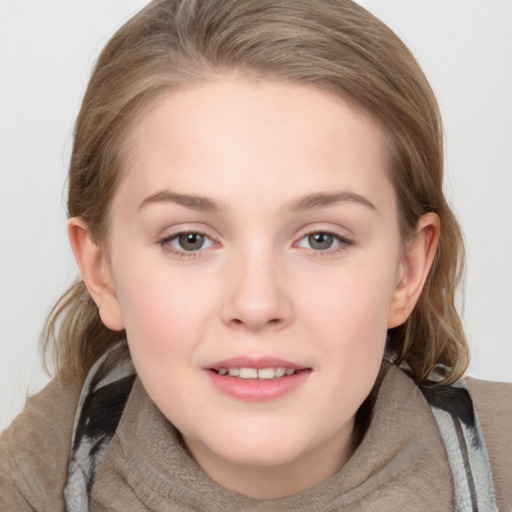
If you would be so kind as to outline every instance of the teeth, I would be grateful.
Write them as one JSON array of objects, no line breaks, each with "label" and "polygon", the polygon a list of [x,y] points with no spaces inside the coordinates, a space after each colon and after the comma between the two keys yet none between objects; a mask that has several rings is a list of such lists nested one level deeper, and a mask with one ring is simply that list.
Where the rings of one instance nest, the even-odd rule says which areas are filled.
[{"label": "teeth", "polygon": [[258,370],[258,378],[263,379],[271,379],[275,377],[275,369],[273,368],[265,368],[267,369],[262,369]]},{"label": "teeth", "polygon": [[220,368],[218,371],[219,375],[227,375],[244,379],[255,379],[270,380],[270,379],[293,375],[297,371],[293,368],[287,368],[283,367],[259,369],[244,367],[240,368]]},{"label": "teeth", "polygon": [[275,369],[275,376],[277,377],[281,377],[285,375],[286,373],[286,369],[287,368],[279,367]]},{"label": "teeth", "polygon": [[240,378],[245,379],[250,379],[248,378],[254,379],[258,377],[258,370],[257,370],[253,368],[240,368],[239,375]]}]

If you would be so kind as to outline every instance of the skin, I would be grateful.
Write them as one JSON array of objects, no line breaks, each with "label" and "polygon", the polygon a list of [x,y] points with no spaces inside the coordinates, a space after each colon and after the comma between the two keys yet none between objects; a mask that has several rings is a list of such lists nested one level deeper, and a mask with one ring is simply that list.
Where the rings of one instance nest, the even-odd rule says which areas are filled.
[{"label": "skin", "polygon": [[[133,128],[130,162],[112,204],[108,240],[100,247],[94,244],[82,218],[69,219],[70,240],[85,281],[108,328],[125,329],[133,361],[146,390],[163,414],[179,429],[191,455],[211,478],[228,488],[262,500],[289,495],[311,487],[336,473],[351,456],[355,413],[373,387],[382,359],[387,329],[403,323],[415,305],[432,262],[439,231],[438,217],[429,213],[419,220],[417,234],[403,250],[399,234],[395,193],[385,171],[382,132],[372,121],[342,100],[308,87],[267,82],[251,83],[234,76],[223,76],[211,81],[183,87],[155,101]],[[205,369],[214,363],[237,356],[273,356],[307,367],[310,373],[301,385],[277,399],[255,403],[227,396],[212,385]],[[186,252],[176,235],[180,230],[206,234],[204,246]],[[167,193],[209,197],[215,209],[198,208],[202,203],[179,200]],[[333,233],[331,248],[312,244],[311,233]],[[329,203],[300,201],[311,193],[327,194],[342,193]]]}]

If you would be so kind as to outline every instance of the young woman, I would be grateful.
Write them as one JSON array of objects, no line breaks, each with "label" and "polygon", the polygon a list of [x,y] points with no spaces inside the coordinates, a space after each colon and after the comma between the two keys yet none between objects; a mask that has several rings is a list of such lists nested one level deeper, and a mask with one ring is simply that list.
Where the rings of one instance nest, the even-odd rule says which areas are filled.
[{"label": "young woman", "polygon": [[82,276],[55,307],[45,330],[46,344],[56,350],[57,378],[26,407],[1,438],[0,489],[5,510],[191,510],[506,510],[512,506],[511,478],[512,387],[461,379],[469,353],[453,298],[464,265],[460,229],[442,194],[443,155],[440,117],[433,93],[412,55],[388,28],[356,4],[345,0],[303,1],[155,0],[117,32],[102,53],[89,84],[77,122],[69,179],[69,237]]}]

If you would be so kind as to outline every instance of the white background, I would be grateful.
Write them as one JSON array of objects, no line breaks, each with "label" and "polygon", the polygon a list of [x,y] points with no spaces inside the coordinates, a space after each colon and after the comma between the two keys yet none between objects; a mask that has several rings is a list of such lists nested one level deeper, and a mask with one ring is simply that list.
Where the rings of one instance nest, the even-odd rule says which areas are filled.
[{"label": "white background", "polygon": [[[147,2],[141,0],[0,0],[0,431],[20,411],[27,394],[37,390],[48,380],[42,369],[38,349],[38,337],[47,313],[77,272],[66,238],[65,183],[73,125],[91,68],[101,48],[119,25]],[[359,0],[363,5],[391,26],[412,49],[429,78],[438,97],[445,121],[447,165],[446,191],[465,231],[468,254],[468,266],[464,320],[472,351],[471,375],[494,380],[512,381],[512,0]]]}]

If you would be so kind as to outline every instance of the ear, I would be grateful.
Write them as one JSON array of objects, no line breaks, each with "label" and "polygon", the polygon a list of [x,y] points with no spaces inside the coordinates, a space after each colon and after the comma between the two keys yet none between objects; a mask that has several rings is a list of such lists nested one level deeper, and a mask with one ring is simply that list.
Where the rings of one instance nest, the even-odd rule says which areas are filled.
[{"label": "ear", "polygon": [[388,320],[388,328],[392,328],[403,324],[411,314],[419,298],[433,262],[440,234],[440,221],[438,215],[432,212],[424,215],[419,219],[415,236],[406,243],[405,252],[401,259],[397,275],[397,284],[393,293]]},{"label": "ear", "polygon": [[83,279],[91,296],[96,304],[102,321],[107,328],[116,331],[124,330],[124,324],[107,256],[93,240],[86,223],[81,217],[71,217],[68,221],[68,235],[72,249]]}]

